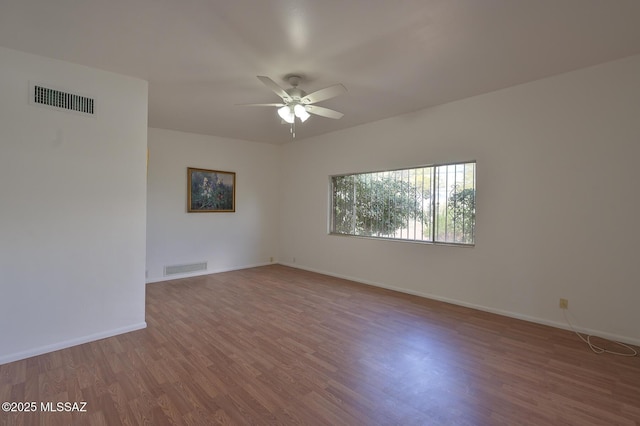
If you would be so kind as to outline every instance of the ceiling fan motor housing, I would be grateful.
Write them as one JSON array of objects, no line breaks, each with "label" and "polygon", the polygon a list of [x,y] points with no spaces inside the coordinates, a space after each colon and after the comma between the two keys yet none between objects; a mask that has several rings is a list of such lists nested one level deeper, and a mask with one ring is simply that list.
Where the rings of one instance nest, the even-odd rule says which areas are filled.
[{"label": "ceiling fan motor housing", "polygon": [[307,95],[306,92],[296,87],[293,87],[285,90],[289,96],[290,96],[293,101],[298,101]]}]

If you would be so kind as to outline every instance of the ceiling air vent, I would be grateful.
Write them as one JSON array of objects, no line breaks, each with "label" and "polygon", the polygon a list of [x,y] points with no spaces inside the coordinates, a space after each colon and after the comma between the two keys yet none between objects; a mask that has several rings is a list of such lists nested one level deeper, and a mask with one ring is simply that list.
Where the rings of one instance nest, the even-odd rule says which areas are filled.
[{"label": "ceiling air vent", "polygon": [[30,98],[30,102],[37,105],[47,106],[63,110],[72,111],[84,114],[95,115],[95,100],[92,98],[54,89],[38,84],[32,84]]}]

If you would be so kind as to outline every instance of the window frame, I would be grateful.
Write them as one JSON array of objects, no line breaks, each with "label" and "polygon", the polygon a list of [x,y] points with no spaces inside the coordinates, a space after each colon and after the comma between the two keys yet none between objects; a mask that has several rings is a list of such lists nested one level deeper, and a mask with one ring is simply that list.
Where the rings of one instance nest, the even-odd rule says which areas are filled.
[{"label": "window frame", "polygon": [[[477,185],[477,160],[469,160],[467,161],[461,161],[442,163],[437,163],[391,169],[383,169],[361,172],[354,172],[329,175],[328,208],[328,235],[333,236],[359,238],[408,243],[434,245],[439,245],[472,248],[476,246],[476,229],[477,217],[476,213]],[[334,179],[347,176],[368,175],[378,173],[393,173],[416,169],[431,168],[430,177],[431,181],[429,186],[430,190],[436,189],[438,185],[438,181],[436,169],[440,167],[457,166],[466,166],[473,163],[473,176],[474,206],[473,241],[470,243],[462,242],[437,240],[438,236],[437,221],[437,203],[436,196],[432,196],[429,201],[430,209],[428,221],[428,225],[430,229],[431,240],[415,239],[391,237],[371,235],[362,235],[347,233],[335,232],[334,189]],[[427,222],[426,218],[422,222],[424,227]]]}]

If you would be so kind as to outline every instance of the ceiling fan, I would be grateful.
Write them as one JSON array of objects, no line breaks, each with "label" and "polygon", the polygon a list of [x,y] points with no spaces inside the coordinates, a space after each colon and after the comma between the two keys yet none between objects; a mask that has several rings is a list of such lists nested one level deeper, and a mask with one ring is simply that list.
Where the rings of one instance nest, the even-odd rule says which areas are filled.
[{"label": "ceiling fan", "polygon": [[297,117],[303,123],[309,118],[311,114],[333,119],[338,119],[342,118],[344,114],[334,110],[318,106],[313,104],[335,97],[348,91],[342,84],[336,84],[308,94],[298,87],[298,86],[303,77],[295,74],[285,75],[285,79],[292,87],[285,89],[280,86],[267,76],[256,76],[262,83],[269,88],[282,99],[282,103],[243,104],[243,106],[269,106],[278,107],[278,114],[284,122],[291,124],[291,133],[295,138],[295,122]]}]

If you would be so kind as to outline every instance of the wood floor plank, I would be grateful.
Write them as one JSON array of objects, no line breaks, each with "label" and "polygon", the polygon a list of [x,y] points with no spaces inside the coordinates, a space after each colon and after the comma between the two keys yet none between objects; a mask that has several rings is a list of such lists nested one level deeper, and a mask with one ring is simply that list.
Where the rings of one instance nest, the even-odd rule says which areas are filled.
[{"label": "wood floor plank", "polygon": [[140,425],[247,425],[414,425],[435,424],[458,425],[640,425],[640,359],[595,354],[571,332],[278,265],[262,267],[147,285],[147,328],[106,339],[0,366],[0,400],[12,402],[87,402],[87,413],[64,412],[0,413],[0,425]]}]

